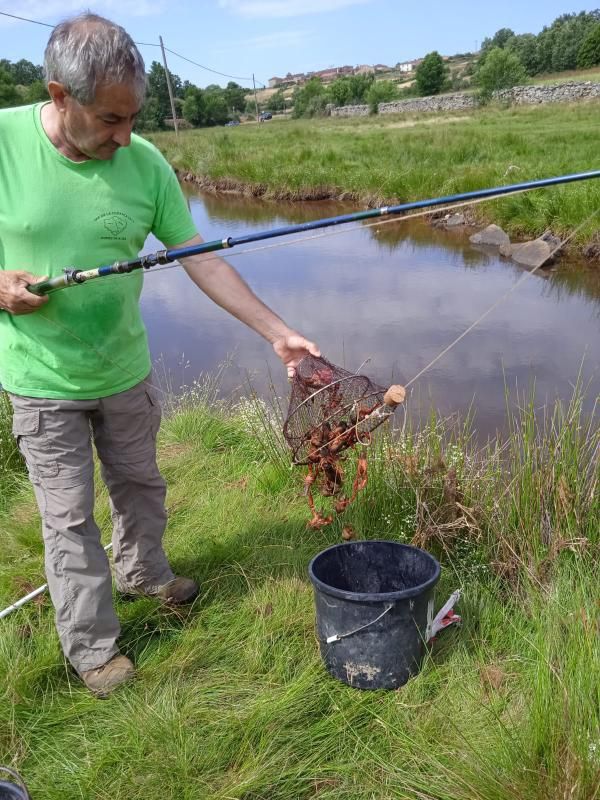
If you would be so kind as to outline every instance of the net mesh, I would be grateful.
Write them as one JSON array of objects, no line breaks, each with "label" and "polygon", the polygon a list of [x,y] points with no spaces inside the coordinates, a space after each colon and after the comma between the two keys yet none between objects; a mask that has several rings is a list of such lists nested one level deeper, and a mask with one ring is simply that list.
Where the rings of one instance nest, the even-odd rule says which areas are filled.
[{"label": "net mesh", "polygon": [[[334,513],[341,514],[367,484],[367,462],[365,448],[359,453],[352,490],[343,495],[345,475],[342,453],[358,444],[369,444],[370,432],[385,418],[373,413],[383,405],[385,390],[365,376],[349,372],[332,364],[322,357],[307,356],[298,365],[292,382],[289,408],[283,431],[285,438],[292,450],[294,464],[308,466],[308,473],[304,482],[304,489],[312,515],[308,525],[312,528],[321,528],[333,521]],[[314,483],[324,497],[336,497],[331,514],[316,509],[312,494]],[[345,527],[347,539],[350,527]]]},{"label": "net mesh", "polygon": [[298,364],[291,386],[291,393],[288,413],[283,430],[285,438],[292,450],[294,464],[311,464],[326,451],[339,453],[357,443],[369,423],[357,429],[357,423],[362,421],[373,411],[382,405],[385,389],[371,381],[368,377],[350,372],[332,364],[324,358],[309,355]]}]

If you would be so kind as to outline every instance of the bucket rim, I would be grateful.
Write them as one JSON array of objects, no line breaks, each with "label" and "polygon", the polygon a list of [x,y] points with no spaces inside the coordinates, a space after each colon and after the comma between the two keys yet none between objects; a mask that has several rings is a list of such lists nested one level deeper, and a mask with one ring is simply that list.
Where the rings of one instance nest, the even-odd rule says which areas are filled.
[{"label": "bucket rim", "polygon": [[[357,542],[338,543],[321,551],[312,558],[308,567],[309,578],[315,588],[325,594],[344,600],[368,602],[384,602],[404,600],[423,594],[434,586],[438,582],[441,572],[441,567],[437,559],[427,551],[411,545],[386,539],[376,539]],[[425,582],[407,589],[390,592],[375,593],[371,592],[355,592],[339,589],[323,582],[314,574],[314,566],[316,561],[327,553],[344,548],[356,546],[358,544],[368,545],[375,544],[390,544],[401,548],[405,550],[418,551],[428,558],[433,564],[434,568],[433,575]]]}]

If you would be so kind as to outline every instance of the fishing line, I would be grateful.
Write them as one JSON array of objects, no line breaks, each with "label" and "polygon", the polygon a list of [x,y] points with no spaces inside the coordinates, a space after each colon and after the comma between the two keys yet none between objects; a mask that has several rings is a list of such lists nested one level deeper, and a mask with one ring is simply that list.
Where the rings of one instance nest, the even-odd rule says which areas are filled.
[{"label": "fishing line", "polygon": [[[563,247],[600,212],[600,208],[594,211],[578,226],[546,255],[531,271],[527,272],[506,292],[421,370],[404,385],[406,389],[421,377],[478,325],[499,305],[521,285],[541,268],[545,262]],[[39,310],[38,313],[48,322],[66,333],[74,339],[129,376],[137,379],[137,376],[79,337],[70,330],[60,323],[48,317]],[[1,619],[19,608],[31,599],[46,590],[45,584],[0,612]],[[375,225],[380,225],[389,222],[398,222],[405,219],[428,215],[437,212],[426,211],[393,219],[357,226],[351,230],[358,230]],[[242,251],[240,255],[295,243],[291,241]],[[347,232],[347,229],[304,237],[303,241],[311,240],[335,233]],[[448,207],[472,205],[490,200],[486,198],[453,205]],[[150,385],[163,394],[168,395],[162,388],[146,381]],[[505,194],[516,194],[528,190],[522,189]],[[111,545],[106,545],[105,550],[109,549]],[[177,266],[173,264],[167,268]]]}]

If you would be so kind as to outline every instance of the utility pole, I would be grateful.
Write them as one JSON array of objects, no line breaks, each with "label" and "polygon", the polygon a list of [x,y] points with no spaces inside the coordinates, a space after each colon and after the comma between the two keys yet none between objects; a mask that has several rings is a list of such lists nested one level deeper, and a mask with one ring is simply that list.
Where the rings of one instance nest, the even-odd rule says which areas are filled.
[{"label": "utility pole", "polygon": [[159,36],[160,45],[161,49],[167,84],[171,107],[174,126],[176,138],[178,138],[178,124],[171,82],[163,43],[162,36]]},{"label": "utility pole", "polygon": [[257,124],[260,120],[259,119],[259,112],[257,99],[256,88],[254,73],[253,72],[252,79],[253,79],[254,95],[256,111],[256,118]]}]

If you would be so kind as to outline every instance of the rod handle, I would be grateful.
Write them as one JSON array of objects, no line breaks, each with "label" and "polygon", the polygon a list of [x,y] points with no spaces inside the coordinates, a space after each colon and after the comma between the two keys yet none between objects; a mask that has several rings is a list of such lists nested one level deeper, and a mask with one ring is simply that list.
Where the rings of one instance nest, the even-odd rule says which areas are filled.
[{"label": "rod handle", "polygon": [[385,391],[384,400],[385,405],[391,408],[395,408],[404,401],[406,395],[406,391],[404,387],[400,385],[392,385]]},{"label": "rod handle", "polygon": [[52,287],[49,281],[44,281],[39,283],[33,284],[28,284],[25,288],[31,293],[39,296],[46,295]]}]

